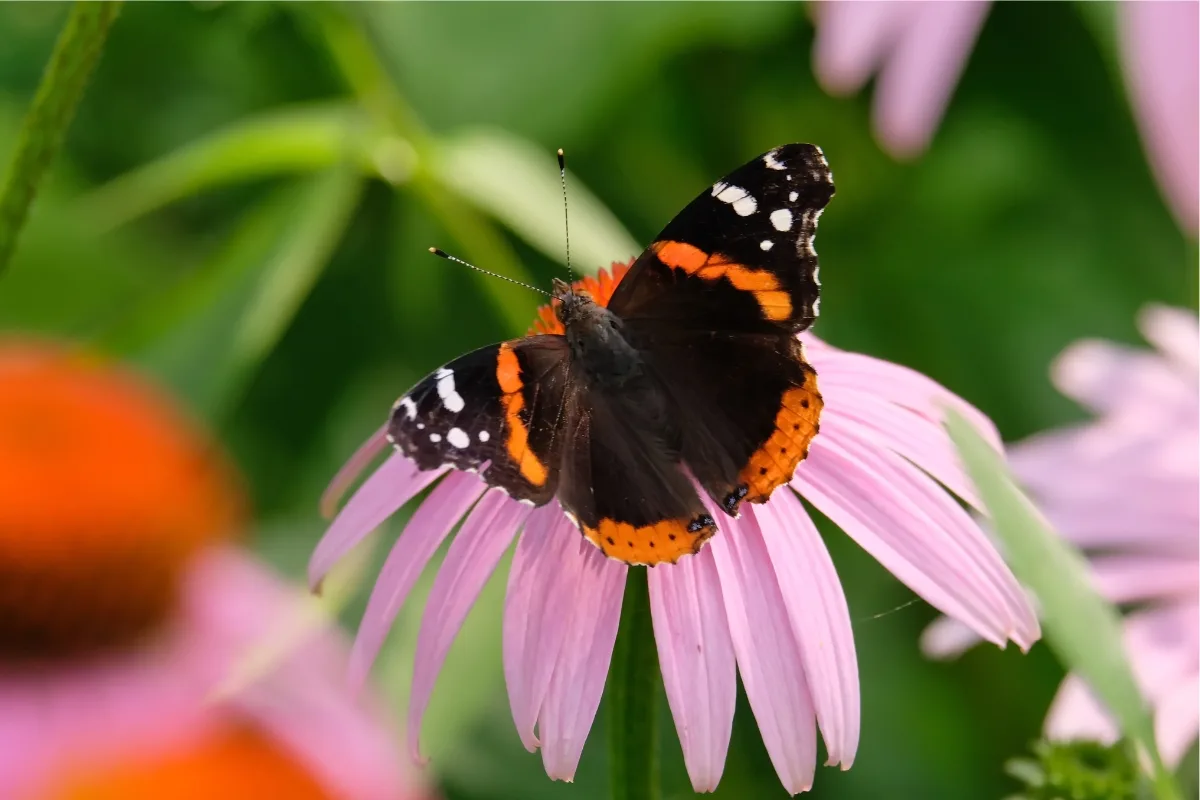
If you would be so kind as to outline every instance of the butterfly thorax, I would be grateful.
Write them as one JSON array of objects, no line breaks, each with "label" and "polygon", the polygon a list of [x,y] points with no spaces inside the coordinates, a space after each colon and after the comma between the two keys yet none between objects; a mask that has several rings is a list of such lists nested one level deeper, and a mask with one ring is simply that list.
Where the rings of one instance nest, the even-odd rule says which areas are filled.
[{"label": "butterfly thorax", "polygon": [[564,328],[572,359],[594,383],[611,388],[622,388],[632,380],[644,375],[642,358],[637,349],[629,342],[621,319],[606,308],[598,304],[585,292],[574,290],[566,283],[556,280],[554,284],[555,313]]}]

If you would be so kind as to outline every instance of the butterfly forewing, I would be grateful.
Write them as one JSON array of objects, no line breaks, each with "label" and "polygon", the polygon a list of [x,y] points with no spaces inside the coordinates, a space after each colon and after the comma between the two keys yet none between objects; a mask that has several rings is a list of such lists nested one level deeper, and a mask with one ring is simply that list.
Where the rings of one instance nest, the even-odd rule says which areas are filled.
[{"label": "butterfly forewing", "polygon": [[555,428],[561,423],[568,380],[568,362],[565,342],[562,336],[547,335],[528,337],[485,347],[458,358],[428,376],[394,404],[387,432],[393,444],[425,470],[447,465],[462,470],[483,470],[483,479],[514,497],[540,505],[552,499],[557,486],[560,437]]}]

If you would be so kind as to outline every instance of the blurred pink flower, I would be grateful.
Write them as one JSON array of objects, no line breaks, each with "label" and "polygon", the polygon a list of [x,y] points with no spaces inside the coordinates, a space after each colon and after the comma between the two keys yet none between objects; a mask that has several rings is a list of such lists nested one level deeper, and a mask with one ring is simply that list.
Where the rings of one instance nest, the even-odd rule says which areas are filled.
[{"label": "blurred pink flower", "polygon": [[[840,0],[815,4],[817,32],[813,55],[816,76],[830,94],[854,94],[877,72],[879,76],[874,102],[875,128],[882,146],[896,157],[909,158],[924,150],[938,126],[991,4],[978,0],[895,2]],[[1196,2],[1126,2],[1120,7],[1120,45],[1129,93],[1149,161],[1174,214],[1186,231],[1194,235],[1200,227],[1200,159],[1196,142],[1200,139],[1200,19]]]},{"label": "blurred pink flower", "polygon": [[[1200,327],[1193,312],[1153,306],[1141,318],[1142,332],[1159,352],[1149,353],[1106,342],[1084,341],[1062,353],[1052,372],[1059,389],[1097,415],[1094,421],[1034,436],[1010,449],[1011,466],[1054,526],[1066,538],[1091,554],[1092,575],[1098,590],[1113,603],[1132,607],[1125,624],[1126,645],[1139,685],[1156,711],[1157,740],[1165,760],[1177,764],[1200,730],[1200,465],[1196,454],[1200,448]],[[1077,676],[1066,678],[1046,720],[1046,735],[1057,739],[1090,738],[1111,741],[1118,737],[1114,723]],[[930,655],[953,656],[977,640],[957,622],[942,618],[927,630],[923,644]]]},{"label": "blurred pink flower", "polygon": [[305,640],[285,660],[223,700],[212,695],[253,649],[283,630],[297,626],[306,610],[303,598],[248,558],[232,549],[219,548],[197,557],[187,578],[180,612],[170,632],[145,649],[60,663],[7,664],[0,669],[0,797],[56,797],[63,781],[87,783],[115,765],[148,763],[186,751],[232,730],[252,727],[295,762],[294,770],[322,787],[328,796],[353,800],[388,800],[418,796],[398,765],[400,736],[379,716],[350,700],[343,688],[347,646],[333,630],[312,628]]},{"label": "blurred pink flower", "polygon": [[[0,341],[0,798],[25,800],[280,796],[295,799],[393,800],[413,795],[397,762],[399,738],[380,716],[352,701],[343,688],[349,644],[314,616],[307,600],[227,543],[246,523],[240,484],[212,441],[180,413],[172,400],[146,381],[98,357],[67,347],[7,339]],[[286,632],[288,648],[256,660]]]},{"label": "blurred pink flower", "polygon": [[[1039,636],[1038,624],[1019,587],[989,542],[951,493],[973,503],[975,498],[941,425],[940,407],[953,404],[995,443],[994,429],[981,414],[934,382],[901,366],[840,350],[803,336],[825,400],[820,432],[790,486],[775,493],[770,503],[745,509],[737,521],[720,514],[721,530],[699,554],[648,571],[651,609],[664,683],[692,784],[697,791],[712,791],[721,778],[732,727],[738,671],[771,759],[785,788],[793,794],[812,787],[819,729],[831,764],[850,767],[859,741],[860,703],[856,656],[845,596],[821,536],[797,495],[807,499],[919,595],[1002,647],[1008,638],[1027,649]],[[434,581],[418,638],[407,736],[416,758],[421,720],[446,653],[479,592],[520,530],[509,579],[503,626],[503,658],[511,710],[520,738],[530,752],[539,747],[549,776],[571,781],[602,695],[620,617],[627,567],[589,545],[555,502],[533,510],[487,488],[477,475],[450,471],[416,510],[383,566],[351,655],[353,680],[363,681],[393,620],[426,564],[456,524],[466,517]],[[393,453],[347,503],[313,554],[309,577],[316,585],[334,563],[378,525],[444,473],[420,471],[400,453]],[[330,487],[337,494],[386,444],[381,432],[364,445]]]}]

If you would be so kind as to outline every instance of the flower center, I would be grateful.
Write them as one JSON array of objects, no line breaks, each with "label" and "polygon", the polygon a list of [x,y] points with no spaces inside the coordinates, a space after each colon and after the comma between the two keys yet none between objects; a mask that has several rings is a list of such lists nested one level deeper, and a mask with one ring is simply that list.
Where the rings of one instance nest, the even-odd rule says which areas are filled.
[{"label": "flower center", "polygon": [[43,345],[0,343],[0,658],[68,655],[127,643],[161,622],[172,609],[185,565],[201,546],[227,537],[241,519],[242,499],[225,464],[164,397],[130,374],[70,352]]},{"label": "flower center", "polygon": [[131,798],[287,798],[291,800],[328,800],[329,795],[300,763],[255,730],[238,728],[219,731],[183,748],[104,765],[92,764],[67,771],[53,786],[27,800],[127,800]]},{"label": "flower center", "polygon": [[[576,290],[588,293],[596,304],[607,307],[617,286],[632,265],[631,261],[627,263],[614,262],[611,267],[611,276],[608,270],[601,269],[595,277],[586,276],[570,285]],[[559,301],[555,300],[551,304],[540,306],[537,311],[537,315],[529,333],[556,334],[564,335],[565,331],[555,312],[555,308]]]}]

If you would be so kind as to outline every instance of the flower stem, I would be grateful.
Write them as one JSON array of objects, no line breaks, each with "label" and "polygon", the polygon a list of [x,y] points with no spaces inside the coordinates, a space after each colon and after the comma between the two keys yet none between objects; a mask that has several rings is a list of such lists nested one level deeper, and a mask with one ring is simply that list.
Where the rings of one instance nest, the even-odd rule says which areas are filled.
[{"label": "flower stem", "polygon": [[629,570],[623,601],[619,630],[608,681],[611,717],[609,740],[612,797],[616,800],[653,800],[661,796],[659,774],[659,744],[657,732],[657,709],[661,678],[651,617],[646,567],[634,567]]},{"label": "flower stem", "polygon": [[102,52],[110,27],[120,9],[120,2],[88,2],[77,0],[58,39],[31,106],[22,124],[13,157],[0,189],[0,273],[7,266],[43,175],[57,153],[94,66]]}]

